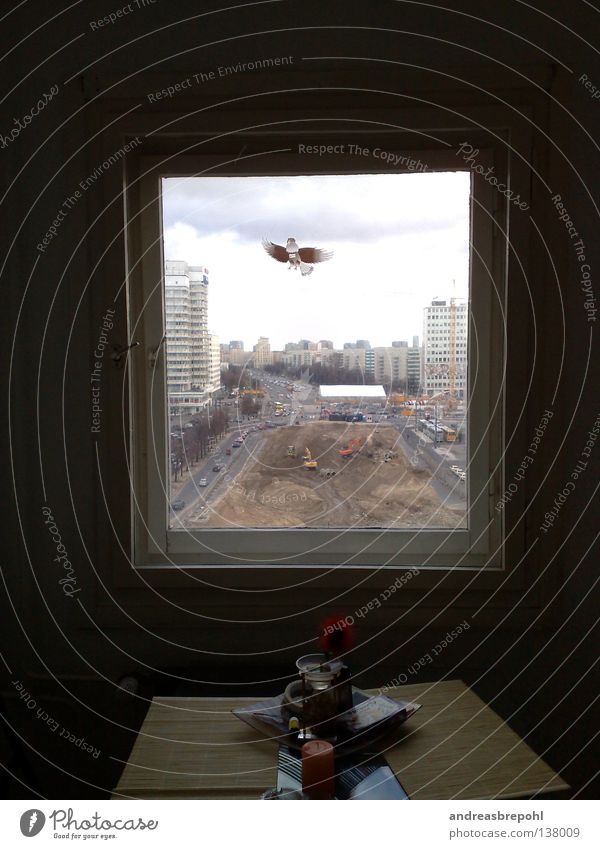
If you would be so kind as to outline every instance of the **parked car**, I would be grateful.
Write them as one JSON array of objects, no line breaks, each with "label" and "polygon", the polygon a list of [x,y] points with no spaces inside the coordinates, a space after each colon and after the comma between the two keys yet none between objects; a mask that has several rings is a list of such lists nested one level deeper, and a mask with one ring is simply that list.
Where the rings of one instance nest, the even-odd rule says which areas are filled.
[{"label": "parked car", "polygon": [[213,472],[220,472],[222,468],[223,467],[219,464],[215,464],[213,467]]},{"label": "parked car", "polygon": [[184,508],[185,506],[185,501],[180,499],[173,502],[172,501],[171,507],[173,511],[178,511]]},{"label": "parked car", "polygon": [[200,487],[204,487],[208,486],[208,480],[205,478],[201,478],[198,483]]}]

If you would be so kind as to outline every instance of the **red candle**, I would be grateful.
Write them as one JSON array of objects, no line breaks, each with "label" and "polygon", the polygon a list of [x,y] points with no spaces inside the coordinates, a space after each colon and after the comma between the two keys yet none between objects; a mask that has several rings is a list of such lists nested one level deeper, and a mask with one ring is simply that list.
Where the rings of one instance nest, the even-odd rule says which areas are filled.
[{"label": "red candle", "polygon": [[335,778],[334,751],[331,743],[321,740],[313,740],[305,743],[302,747],[302,781],[303,791],[312,799],[329,799],[335,796]]}]

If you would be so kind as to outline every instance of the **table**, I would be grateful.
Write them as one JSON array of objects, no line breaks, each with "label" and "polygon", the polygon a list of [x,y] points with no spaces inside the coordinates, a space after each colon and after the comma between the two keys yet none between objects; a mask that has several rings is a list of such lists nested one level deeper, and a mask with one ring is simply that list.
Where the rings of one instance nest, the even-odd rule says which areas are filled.
[{"label": "table", "polygon": [[[453,799],[526,798],[535,793],[551,795],[568,791],[569,787],[497,714],[460,680],[407,685],[386,690],[386,696],[420,702],[423,708],[402,726],[400,742],[383,752],[411,799]],[[277,784],[277,742],[265,739],[230,713],[232,708],[251,704],[261,699],[245,698],[188,698],[154,697],[148,712],[112,798],[159,799],[258,799],[264,790]]]}]

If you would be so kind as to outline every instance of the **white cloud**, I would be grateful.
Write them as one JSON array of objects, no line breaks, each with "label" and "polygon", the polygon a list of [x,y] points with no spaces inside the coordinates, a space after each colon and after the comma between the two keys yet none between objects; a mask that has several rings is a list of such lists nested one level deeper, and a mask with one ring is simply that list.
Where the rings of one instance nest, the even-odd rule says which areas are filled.
[{"label": "white cloud", "polygon": [[[422,334],[422,309],[434,297],[466,296],[468,283],[469,177],[463,173],[245,178],[191,178],[165,181],[165,257],[209,268],[209,328],[223,340],[243,339],[248,349],[261,334],[269,337],[275,350],[298,338],[332,339],[337,346],[364,337],[376,346]],[[268,256],[260,244],[262,234],[280,244],[293,235],[301,245],[312,245],[335,251],[331,261],[315,266],[313,274],[305,278]]]}]

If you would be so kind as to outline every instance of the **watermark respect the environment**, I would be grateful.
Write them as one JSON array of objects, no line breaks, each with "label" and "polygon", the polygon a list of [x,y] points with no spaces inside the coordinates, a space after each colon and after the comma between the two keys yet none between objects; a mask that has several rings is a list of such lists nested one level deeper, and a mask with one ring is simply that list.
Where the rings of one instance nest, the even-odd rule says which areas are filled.
[{"label": "watermark respect the environment", "polygon": [[600,99],[600,86],[593,83],[590,79],[587,74],[582,74],[578,81],[582,84],[589,94],[592,99]]},{"label": "watermark respect the environment", "polygon": [[214,81],[219,78],[228,77],[237,74],[280,67],[293,64],[294,57],[290,55],[281,57],[268,57],[234,65],[224,65],[208,71],[195,73],[165,88],[146,95],[148,102],[152,103],[171,98],[178,94],[193,87]]},{"label": "watermark respect the environment", "polygon": [[133,140],[117,150],[92,171],[88,176],[79,182],[79,188],[66,198],[58,211],[50,227],[36,247],[39,253],[44,253],[57,234],[59,229],[71,210],[75,207],[86,191],[93,186],[104,173],[130,151],[142,143],[140,137],[136,136]]},{"label": "watermark respect the environment", "polygon": [[113,11],[101,18],[90,21],[89,24],[91,30],[95,31],[106,26],[114,24],[119,20],[137,10],[144,9],[156,4],[157,0],[134,0],[124,6]]}]

